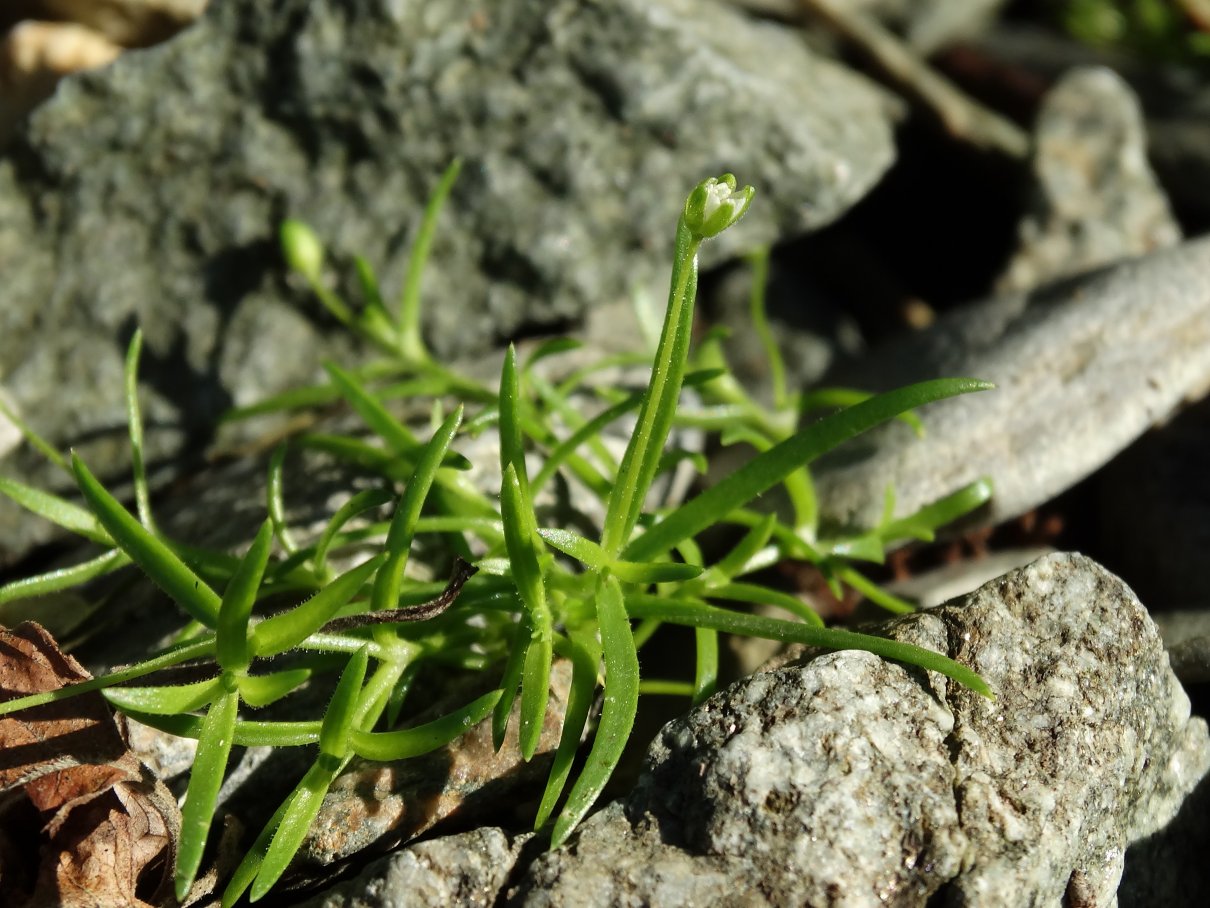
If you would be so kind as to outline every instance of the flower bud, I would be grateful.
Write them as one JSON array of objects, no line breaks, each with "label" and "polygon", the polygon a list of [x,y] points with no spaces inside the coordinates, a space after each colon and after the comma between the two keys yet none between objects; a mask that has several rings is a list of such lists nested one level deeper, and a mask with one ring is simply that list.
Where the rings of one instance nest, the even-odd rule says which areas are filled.
[{"label": "flower bud", "polygon": [[324,254],[324,248],[314,231],[303,222],[293,219],[286,219],[282,224],[280,230],[280,241],[285,259],[290,268],[299,273],[311,283],[317,283],[320,278]]},{"label": "flower bud", "polygon": [[710,178],[699,184],[690,195],[686,203],[683,215],[687,228],[700,239],[713,238],[739,220],[749,207],[755,191],[752,187],[746,186],[737,192],[735,176],[728,173],[719,178]]}]

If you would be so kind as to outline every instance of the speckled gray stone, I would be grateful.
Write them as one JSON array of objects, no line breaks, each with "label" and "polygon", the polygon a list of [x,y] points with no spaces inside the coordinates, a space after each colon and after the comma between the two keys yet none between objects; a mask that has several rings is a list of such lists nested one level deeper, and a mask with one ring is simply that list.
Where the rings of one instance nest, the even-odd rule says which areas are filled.
[{"label": "speckled gray stone", "polygon": [[1019,226],[1019,247],[998,283],[1002,290],[1027,290],[1054,279],[1078,273],[1124,258],[1142,254],[1179,242],[1182,233],[1146,157],[1147,138],[1137,97],[1120,77],[1104,67],[1076,68],[1061,79],[1045,99],[1036,124],[1029,210]]},{"label": "speckled gray stone", "polygon": [[857,652],[789,655],[769,671],[739,682],[665,728],[650,749],[645,772],[633,794],[590,819],[568,845],[536,860],[511,891],[508,904],[534,906],[688,904],[711,905],[1057,905],[1078,889],[1100,906],[1113,904],[1127,844],[1163,828],[1210,766],[1210,736],[1170,671],[1155,628],[1141,604],[1122,582],[1082,555],[1053,554],[988,584],[960,601],[882,625],[886,635],[946,652],[979,671],[998,694],[994,703],[941,678]]},{"label": "speckled gray stone", "polygon": [[[18,407],[55,443],[79,445],[100,475],[125,468],[121,368],[125,343],[136,325],[143,327],[148,452],[153,459],[203,447],[220,411],[317,378],[321,356],[348,357],[347,344],[309,295],[284,280],[275,233],[286,215],[308,220],[331,247],[332,275],[357,252],[374,264],[389,295],[396,294],[424,200],[450,159],[461,155],[464,168],[443,215],[425,279],[425,331],[440,356],[477,353],[505,338],[574,324],[589,307],[626,298],[638,287],[664,298],[677,215],[694,182],[730,169],[761,193],[742,225],[703,248],[706,263],[830,223],[866,193],[893,160],[892,125],[901,106],[867,80],[809,50],[791,29],[751,20],[711,0],[440,2],[412,0],[216,0],[196,23],[166,44],[124,56],[104,70],[67,77],[0,154],[0,379]],[[0,566],[41,536],[0,501]],[[6,459],[5,471],[44,482],[58,478],[21,452]]]},{"label": "speckled gray stone", "polygon": [[427,841],[374,861],[353,879],[339,884],[326,892],[298,904],[297,908],[432,908],[436,906],[464,906],[468,908],[487,908],[494,905],[529,835],[510,837],[498,828],[486,827]]},{"label": "speckled gray stone", "polygon": [[1143,432],[1210,388],[1210,238],[1202,238],[1032,292],[997,297],[954,311],[924,331],[878,349],[846,371],[833,373],[827,383],[882,390],[941,376],[965,376],[995,381],[997,389],[931,405],[920,411],[927,437],[919,439],[902,423],[892,423],[844,445],[815,466],[822,515],[835,523],[871,526],[880,518],[885,487],[892,483],[897,494],[896,514],[907,514],[984,475],[996,484],[992,501],[977,517],[988,524],[1012,518],[1054,497],[1110,460]]}]

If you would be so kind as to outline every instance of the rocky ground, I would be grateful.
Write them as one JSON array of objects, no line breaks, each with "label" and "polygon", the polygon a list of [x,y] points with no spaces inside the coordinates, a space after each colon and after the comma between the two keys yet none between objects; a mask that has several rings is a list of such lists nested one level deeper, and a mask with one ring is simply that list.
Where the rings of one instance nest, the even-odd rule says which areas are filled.
[{"label": "rocky ground", "polygon": [[[429,342],[449,360],[480,357],[510,339],[591,326],[590,343],[617,347],[616,321],[594,317],[640,290],[662,297],[676,213],[690,184],[727,169],[760,192],[748,218],[709,249],[701,296],[708,320],[731,326],[730,352],[754,387],[770,378],[743,313],[750,277],[737,258],[774,242],[769,305],[796,384],[887,389],[922,378],[964,374],[996,381],[999,390],[930,407],[920,441],[899,423],[839,451],[817,471],[823,512],[833,522],[862,525],[878,518],[889,483],[903,514],[982,475],[995,479],[995,498],[947,540],[898,552],[881,579],[935,609],[884,625],[884,632],[971,663],[1001,692],[995,704],[864,653],[787,652],[657,732],[641,767],[567,847],[547,853],[527,833],[517,768],[466,755],[488,797],[472,821],[451,803],[413,823],[408,783],[433,794],[424,768],[393,776],[380,828],[312,843],[315,886],[282,902],[317,906],[462,904],[1199,905],[1206,878],[1210,617],[1200,565],[1210,539],[1210,409],[1210,67],[1205,59],[1075,41],[1041,3],[949,0],[677,0],[438,2],[375,0],[22,0],[0,14],[0,396],[56,445],[77,447],[103,476],[125,470],[122,357],[135,326],[143,328],[149,458],[159,487],[207,486],[206,453],[249,440],[215,432],[222,411],[315,378],[323,355],[357,356],[356,348],[286,276],[275,246],[280,219],[299,216],[330,240],[337,261],[362,253],[396,284],[423,198],[452,156],[464,159],[426,282]],[[63,555],[51,528],[0,499],[0,582]],[[34,483],[60,483],[0,416],[0,473]],[[224,794],[236,814],[281,768],[250,748]],[[262,466],[228,462],[219,487],[250,497]],[[229,502],[188,501],[224,515],[223,530],[241,535]],[[326,822],[341,814],[367,787],[351,780]],[[736,654],[737,664],[758,667],[769,652]],[[168,777],[189,763],[164,757]],[[1205,9],[1188,2],[1189,30]]]}]

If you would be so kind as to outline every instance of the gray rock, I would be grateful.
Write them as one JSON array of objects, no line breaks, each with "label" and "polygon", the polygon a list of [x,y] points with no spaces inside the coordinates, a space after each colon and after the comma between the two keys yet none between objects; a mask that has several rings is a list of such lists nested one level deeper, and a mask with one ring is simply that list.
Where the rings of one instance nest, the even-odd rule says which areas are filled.
[{"label": "gray rock", "polygon": [[460,906],[488,908],[496,903],[498,893],[503,889],[522,848],[530,837],[525,835],[511,838],[498,828],[486,827],[420,843],[400,852],[376,860],[354,878],[299,904],[297,908],[429,908],[433,906]]},{"label": "gray rock", "polygon": [[998,389],[935,404],[921,411],[927,437],[918,440],[903,423],[890,424],[843,446],[816,466],[822,514],[840,524],[872,525],[879,519],[885,486],[895,485],[898,515],[908,513],[980,477],[989,475],[995,484],[995,496],[978,518],[989,523],[1014,517],[1046,501],[1095,470],[1186,401],[1198,399],[1210,386],[1210,239],[1199,239],[1041,290],[998,297],[954,311],[923,332],[895,342],[863,359],[857,367],[830,377],[829,382],[881,391],[931,377],[966,376],[994,381]]},{"label": "gray rock", "polygon": [[946,904],[1008,905],[1056,904],[1079,889],[1099,905],[1113,904],[1126,846],[1163,828],[1210,767],[1210,735],[1173,676],[1148,613],[1123,583],[1082,555],[1055,554],[998,579],[956,603],[882,625],[888,636],[939,650],[977,669],[998,694],[994,703],[941,678],[858,652],[810,654],[739,682],[665,728],[649,751],[646,769],[630,799],[611,805],[586,822],[572,843],[536,860],[510,894],[510,905],[785,904],[903,905]]},{"label": "gray rock", "polygon": [[1029,290],[1051,280],[1087,271],[1123,258],[1139,255],[1179,242],[1182,233],[1148,163],[1142,116],[1137,98],[1124,81],[1107,68],[1081,68],[1068,73],[1048,94],[1035,127],[1032,191],[1029,210],[1019,226],[1019,247],[998,283],[1002,290]]},{"label": "gray rock", "polygon": [[[426,279],[428,335],[439,355],[476,352],[519,332],[568,324],[591,306],[626,297],[637,286],[664,296],[676,215],[692,182],[730,168],[762,193],[743,225],[705,248],[707,262],[830,222],[864,194],[892,161],[891,122],[899,107],[870,83],[808,50],[794,33],[703,0],[593,4],[520,0],[468,9],[461,3],[218,0],[197,23],[166,44],[123,57],[105,70],[69,77],[0,155],[0,267],[5,275],[5,304],[0,307],[0,375],[15,402],[53,442],[85,445],[92,464],[104,474],[119,464],[121,352],[136,323],[145,330],[151,457],[200,448],[217,413],[313,378],[321,354],[341,355],[340,336],[312,302],[283,284],[274,236],[287,214],[308,220],[331,245],[336,262],[358,252],[377,265],[388,289],[398,285],[423,200],[450,159],[460,154],[465,166],[443,218]],[[0,553],[28,548],[12,510],[0,502]],[[37,476],[32,460],[21,457],[15,472]]]}]

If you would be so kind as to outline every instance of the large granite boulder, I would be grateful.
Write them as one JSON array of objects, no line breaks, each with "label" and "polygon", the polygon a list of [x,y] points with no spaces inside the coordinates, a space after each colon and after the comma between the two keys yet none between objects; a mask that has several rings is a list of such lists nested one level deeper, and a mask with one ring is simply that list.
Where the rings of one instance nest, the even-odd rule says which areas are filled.
[{"label": "large granite boulder", "polygon": [[859,652],[814,653],[738,682],[664,728],[649,752],[646,770],[633,794],[588,819],[572,842],[533,861],[511,892],[509,904],[532,906],[685,904],[758,905],[1113,905],[1127,846],[1164,828],[1210,767],[1210,735],[1173,675],[1149,614],[1125,584],[1082,555],[1055,554],[995,580],[960,601],[883,625],[888,636],[943,651],[978,670],[998,695],[989,701],[948,681]]}]

